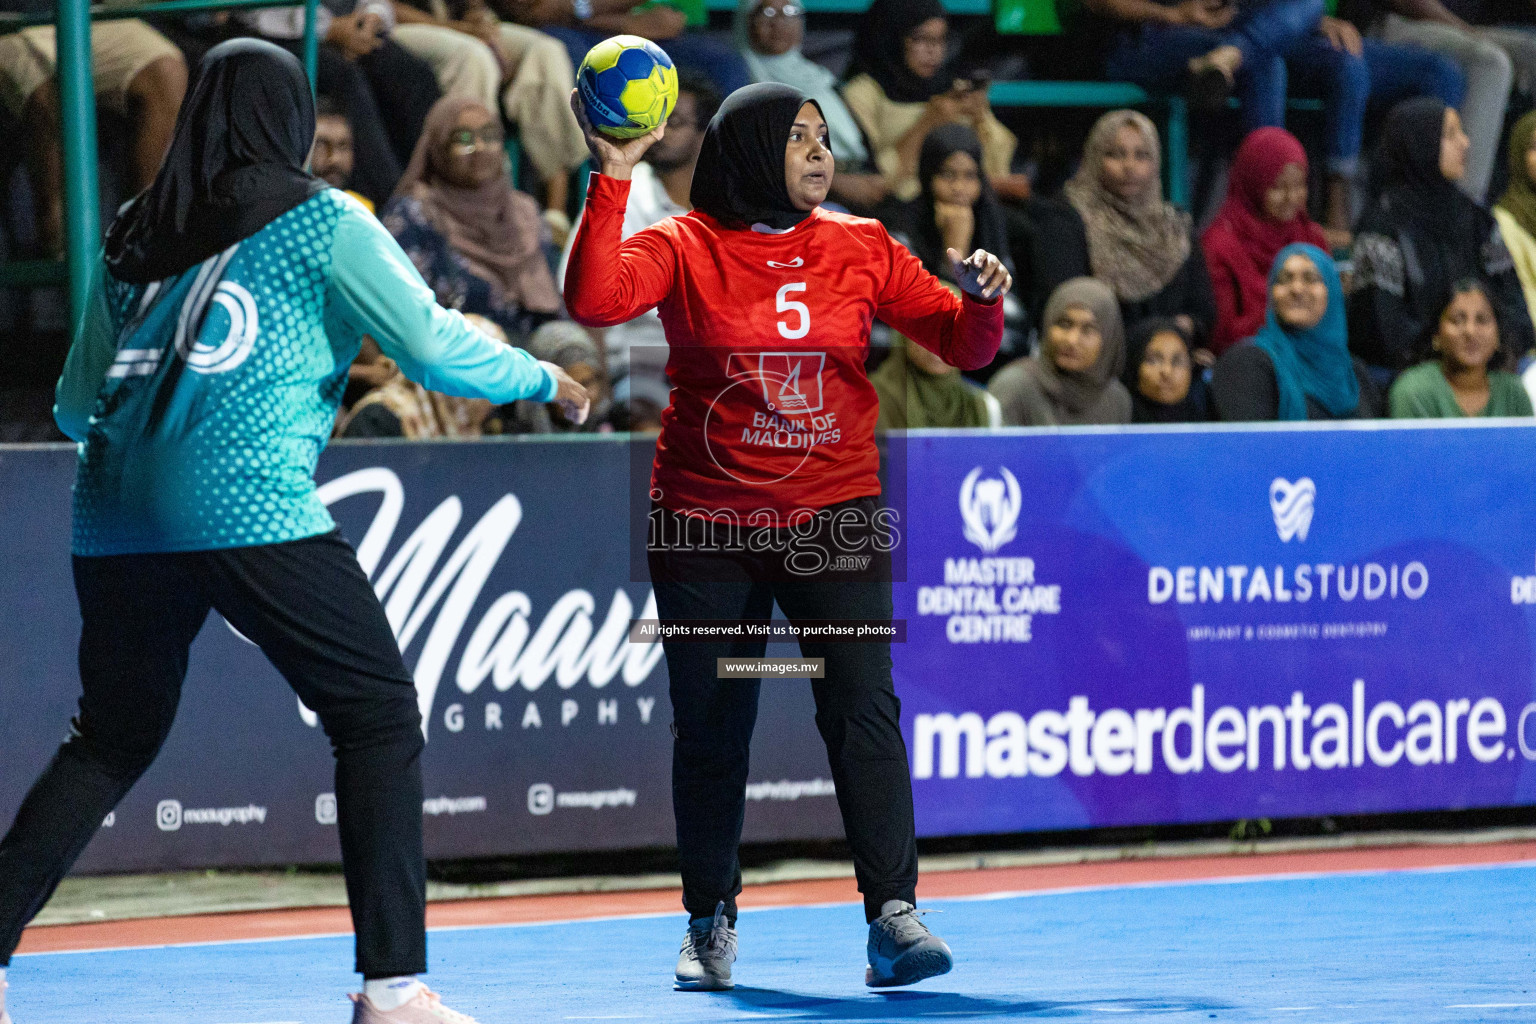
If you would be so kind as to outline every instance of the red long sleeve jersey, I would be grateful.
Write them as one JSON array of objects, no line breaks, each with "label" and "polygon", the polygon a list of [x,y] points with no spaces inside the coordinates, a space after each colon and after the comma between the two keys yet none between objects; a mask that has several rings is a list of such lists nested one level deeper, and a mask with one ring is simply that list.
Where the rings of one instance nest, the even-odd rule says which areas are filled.
[{"label": "red long sleeve jersey", "polygon": [[672,385],[652,472],[652,498],[668,509],[698,515],[725,509],[743,515],[761,510],[781,525],[790,513],[880,493],[875,428],[879,399],[864,370],[872,320],[878,318],[955,366],[977,369],[994,359],[1002,337],[1002,304],[955,297],[876,221],[816,209],[794,229],[778,233],[728,228],[701,211],[665,220],[620,241],[629,183],[594,173],[568,264],[565,299],[571,317],[589,327],[611,327],[657,306],[669,345],[667,372]]}]

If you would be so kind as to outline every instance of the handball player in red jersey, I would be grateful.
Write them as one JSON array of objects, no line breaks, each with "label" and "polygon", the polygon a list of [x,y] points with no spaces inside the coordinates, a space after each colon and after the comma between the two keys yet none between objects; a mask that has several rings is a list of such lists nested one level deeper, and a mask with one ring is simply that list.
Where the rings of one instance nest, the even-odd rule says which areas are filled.
[{"label": "handball player in red jersey", "polygon": [[[596,165],[568,265],[565,301],[572,317],[588,327],[614,326],[656,306],[666,331],[671,389],[651,476],[648,561],[662,624],[704,620],[768,622],[775,599],[791,622],[891,621],[891,550],[902,526],[894,510],[879,506],[878,397],[864,370],[872,321],[877,318],[961,369],[986,366],[998,351],[1010,276],[997,257],[979,250],[966,257],[950,249],[964,294],[957,298],[876,221],[821,210],[835,171],[821,109],[793,87],[760,83],[732,93],[708,126],[691,187],[692,211],[621,238],[631,170],[663,129],[623,144],[595,132],[574,98]],[[824,659],[824,678],[812,680],[817,713],[869,926],[867,985],[908,985],[951,970],[952,952],[917,918],[917,857],[910,775],[892,679],[889,639],[836,642],[801,638],[803,656]],[[673,796],[688,930],[674,976],[678,989],[730,989],[741,878],[738,855],[760,678],[717,676],[717,658],[762,658],[762,637],[683,642],[663,635],[674,717]]]}]

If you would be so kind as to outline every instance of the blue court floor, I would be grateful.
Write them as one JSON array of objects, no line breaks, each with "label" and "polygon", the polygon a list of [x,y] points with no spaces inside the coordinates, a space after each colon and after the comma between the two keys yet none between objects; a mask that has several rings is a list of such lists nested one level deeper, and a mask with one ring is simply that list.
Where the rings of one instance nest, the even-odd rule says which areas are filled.
[{"label": "blue court floor", "polygon": [[[856,905],[744,911],[734,993],[673,993],[669,978],[682,930],[681,915],[434,931],[431,984],[485,1024],[542,1021],[1039,1021],[1278,1022],[1285,1024],[1379,1024],[1536,1021],[1536,865],[1518,865],[1136,886],[942,901],[928,923],[955,948],[956,971],[912,989],[876,994],[862,987],[865,928]],[[9,1008],[17,1024],[348,1024],[351,939],[337,937],[17,957],[12,964]]]}]

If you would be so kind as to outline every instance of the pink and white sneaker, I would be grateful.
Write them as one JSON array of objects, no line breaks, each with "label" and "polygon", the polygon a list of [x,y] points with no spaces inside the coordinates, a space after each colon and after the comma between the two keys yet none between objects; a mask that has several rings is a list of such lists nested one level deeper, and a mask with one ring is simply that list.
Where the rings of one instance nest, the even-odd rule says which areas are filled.
[{"label": "pink and white sneaker", "polygon": [[395,1009],[387,1012],[379,1010],[365,994],[348,994],[354,1005],[353,1024],[479,1024],[474,1018],[443,1006],[441,997],[423,985],[414,997]]}]

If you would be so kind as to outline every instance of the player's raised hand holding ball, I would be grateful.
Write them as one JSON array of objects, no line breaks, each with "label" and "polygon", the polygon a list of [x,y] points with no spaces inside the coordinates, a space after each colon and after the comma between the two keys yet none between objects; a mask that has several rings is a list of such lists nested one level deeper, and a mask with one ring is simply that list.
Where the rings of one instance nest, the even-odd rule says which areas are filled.
[{"label": "player's raised hand holding ball", "polygon": [[677,72],[669,56],[657,44],[636,36],[620,35],[603,41],[590,50],[577,71],[577,85],[572,98],[572,108],[582,128],[591,154],[603,174],[625,181],[650,145],[662,137],[666,121],[676,104],[678,92]]}]

